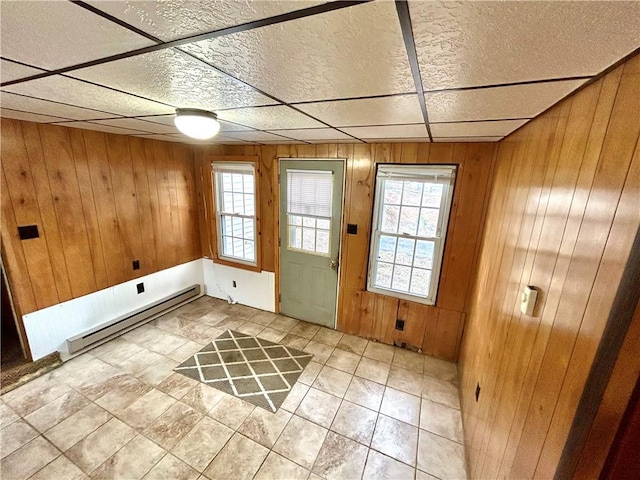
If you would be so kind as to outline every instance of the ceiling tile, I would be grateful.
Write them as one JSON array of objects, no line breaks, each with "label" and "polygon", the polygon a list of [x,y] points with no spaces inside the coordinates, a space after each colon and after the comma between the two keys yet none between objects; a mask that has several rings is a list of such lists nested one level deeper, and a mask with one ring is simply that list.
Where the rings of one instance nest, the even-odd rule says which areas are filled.
[{"label": "ceiling tile", "polygon": [[2,1],[1,36],[3,57],[47,69],[55,69],[144,47],[155,43],[147,39],[70,2],[56,1]]},{"label": "ceiling tile", "polygon": [[464,143],[479,142],[496,142],[500,141],[503,137],[498,137],[489,136],[485,137],[452,137],[436,138],[434,137],[433,141],[437,143],[461,143],[466,142]]},{"label": "ceiling tile", "polygon": [[301,9],[324,3],[326,1],[310,1],[306,0],[286,1],[207,0],[137,1],[89,0],[89,3],[106,12],[136,27],[165,41],[212,31]]},{"label": "ceiling tile", "polygon": [[[221,126],[220,131],[223,132],[251,131],[252,129],[248,127],[243,126],[228,122],[218,119]],[[163,115],[157,116],[141,117],[145,120],[152,122],[161,123],[165,125],[173,126],[175,125],[174,121],[175,115],[171,114],[172,115]]]},{"label": "ceiling tile", "polygon": [[8,91],[56,101],[78,106],[126,116],[130,116],[173,113],[174,109],[167,106],[130,95],[58,75],[4,87]]},{"label": "ceiling tile", "polygon": [[324,127],[324,125],[303,114],[287,106],[272,106],[268,107],[247,108],[227,110],[217,113],[220,119],[248,126],[254,128],[262,130],[292,129],[303,128]]},{"label": "ceiling tile", "polygon": [[43,72],[43,70],[29,67],[13,62],[2,59],[0,62],[0,81],[2,83],[31,76]]},{"label": "ceiling tile", "polygon": [[259,142],[268,145],[297,145],[306,144],[308,143],[303,141],[297,140],[293,140],[281,139],[283,140],[273,141],[267,141]]},{"label": "ceiling tile", "polygon": [[431,124],[431,132],[434,137],[454,137],[477,136],[505,136],[526,123],[529,120],[505,120],[503,121],[479,122],[447,123]]},{"label": "ceiling tile", "polygon": [[184,48],[218,66],[227,72],[287,102],[306,101],[411,92],[415,90],[394,2],[373,2],[335,11],[191,44]]},{"label": "ceiling tile", "polygon": [[[111,113],[85,109],[69,105],[62,104],[40,99],[27,96],[14,94],[6,92],[0,92],[0,104],[6,108],[45,115],[57,116],[75,120],[85,120],[99,118],[103,118],[113,116]],[[38,91],[34,89],[34,94]]]},{"label": "ceiling tile", "polygon": [[184,143],[184,139],[181,137],[169,135],[155,134],[136,134],[132,136],[143,138],[146,138],[156,140],[175,142],[180,143]]},{"label": "ceiling tile", "polygon": [[418,137],[414,138],[386,138],[364,139],[369,143],[400,143],[398,142],[407,143],[429,143],[430,141],[428,137]]},{"label": "ceiling tile", "polygon": [[603,2],[579,2],[559,1],[525,2],[434,2],[411,0],[409,4],[414,35],[422,78],[425,89],[435,89],[495,84],[575,76],[595,75],[640,46],[640,9],[637,1]]},{"label": "ceiling tile", "polygon": [[178,134],[179,132],[177,128],[162,124],[133,118],[122,118],[118,119],[96,120],[94,123],[122,128],[132,129],[151,133],[164,134]]},{"label": "ceiling tile", "polygon": [[532,118],[560,100],[584,82],[579,80],[526,85],[471,90],[425,93],[425,98],[430,121],[435,122],[451,122],[475,120],[503,119],[516,118]]},{"label": "ceiling tile", "polygon": [[64,118],[26,112],[14,110],[4,108],[0,108],[0,117],[5,118],[42,123],[46,123],[57,122],[68,120]]},{"label": "ceiling tile", "polygon": [[347,140],[353,142],[357,140],[341,132],[331,128],[318,128],[316,129],[302,129],[280,130],[272,132],[274,133],[298,140],[303,140],[307,141],[314,140],[319,140],[326,141],[330,140],[334,141],[339,140]]},{"label": "ceiling tile", "polygon": [[199,61],[173,50],[163,50],[73,71],[70,76],[87,80],[182,108],[198,108],[208,110],[272,104],[276,103],[271,99],[260,94],[250,87],[216,72]]},{"label": "ceiling tile", "polygon": [[245,131],[241,132],[228,132],[229,137],[235,138],[239,140],[244,140],[260,142],[267,141],[272,141],[287,140],[287,139],[277,135],[270,133],[258,131]]},{"label": "ceiling tile", "polygon": [[[359,144],[364,143],[356,139],[351,138],[347,140],[309,140],[306,142],[313,144]],[[403,142],[407,140],[403,139],[402,139]]]},{"label": "ceiling tile", "polygon": [[141,131],[122,128],[107,125],[103,125],[91,122],[69,122],[65,123],[59,123],[58,125],[66,127],[100,131],[102,132],[109,133],[127,135],[140,134]]},{"label": "ceiling tile", "polygon": [[428,133],[424,124],[415,124],[413,125],[396,125],[378,126],[356,127],[352,127],[341,129],[345,132],[363,140],[374,139],[389,139],[394,138],[398,139],[415,138],[425,138],[428,142]]},{"label": "ceiling tile", "polygon": [[374,125],[422,123],[423,119],[421,108],[416,93],[408,95],[362,99],[312,103],[296,105],[296,107],[336,127]]}]

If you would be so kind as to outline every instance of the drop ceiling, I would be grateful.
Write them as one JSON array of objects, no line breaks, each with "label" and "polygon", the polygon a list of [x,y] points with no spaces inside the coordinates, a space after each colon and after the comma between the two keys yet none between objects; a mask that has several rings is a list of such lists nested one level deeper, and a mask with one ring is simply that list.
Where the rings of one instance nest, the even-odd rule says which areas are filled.
[{"label": "drop ceiling", "polygon": [[214,0],[135,1],[1,1],[0,109],[2,117],[180,142],[193,142],[175,129],[172,118],[175,108],[200,108],[217,112],[223,128],[211,142],[255,144],[400,141],[428,142],[500,140],[625,57],[636,53],[640,47],[640,7],[637,1],[460,2],[376,0],[355,2]]}]

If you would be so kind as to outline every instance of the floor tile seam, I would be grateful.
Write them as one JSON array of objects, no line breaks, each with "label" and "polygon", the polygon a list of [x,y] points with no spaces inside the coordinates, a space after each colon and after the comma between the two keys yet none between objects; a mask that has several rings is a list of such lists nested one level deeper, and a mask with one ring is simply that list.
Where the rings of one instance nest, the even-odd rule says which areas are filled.
[{"label": "floor tile seam", "polygon": [[[56,460],[61,456],[64,456],[64,453],[51,442],[41,434],[38,436],[41,437],[51,446],[59,453],[50,461],[35,472],[28,477],[27,479],[31,478],[52,463]],[[37,437],[34,438],[21,447],[12,453],[12,454],[16,452],[27,445],[37,440],[39,438]],[[6,460],[6,456],[2,461]]]}]

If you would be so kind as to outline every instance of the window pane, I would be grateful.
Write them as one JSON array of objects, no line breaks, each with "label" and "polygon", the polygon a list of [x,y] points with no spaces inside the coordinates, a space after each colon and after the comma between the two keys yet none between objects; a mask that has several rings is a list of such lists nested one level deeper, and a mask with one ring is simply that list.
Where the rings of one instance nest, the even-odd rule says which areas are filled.
[{"label": "window pane", "polygon": [[316,250],[318,253],[329,254],[329,232],[321,230],[316,230]]},{"label": "window pane", "polygon": [[289,225],[302,225],[302,219],[300,216],[290,215],[288,216],[289,220]]},{"label": "window pane", "polygon": [[401,201],[403,181],[384,180],[384,204],[394,204],[399,205]]},{"label": "window pane", "polygon": [[243,175],[234,173],[233,175],[232,173],[232,187],[234,192],[242,192],[243,190]]},{"label": "window pane", "polygon": [[244,256],[246,260],[253,261],[255,260],[254,243],[254,242],[249,240],[245,240],[244,243]]},{"label": "window pane", "polygon": [[289,226],[289,248],[302,249],[302,227]]},{"label": "window pane", "polygon": [[392,233],[398,233],[398,222],[400,214],[400,207],[384,205],[383,207],[381,231],[385,232]]},{"label": "window pane", "polygon": [[255,215],[255,208],[254,195],[252,194],[245,194],[244,197],[244,214],[247,215],[251,215],[251,216]]},{"label": "window pane", "polygon": [[242,237],[243,226],[241,218],[233,217],[232,220],[232,226],[233,224],[232,232],[231,234],[235,237]]},{"label": "window pane", "polygon": [[414,266],[419,267],[425,268],[432,269],[433,261],[433,257],[435,244],[433,242],[425,241],[418,241],[416,247]]},{"label": "window pane", "polygon": [[244,239],[249,240],[253,240],[254,238],[254,224],[253,219],[243,219],[243,235]]},{"label": "window pane", "polygon": [[400,221],[400,227],[399,231],[404,234],[415,235],[418,228],[418,224],[420,212],[420,207],[407,207],[403,206],[401,210]]},{"label": "window pane", "polygon": [[233,212],[233,195],[234,194],[225,192],[223,195],[223,207],[222,209],[224,212],[231,213]]},{"label": "window pane", "polygon": [[395,257],[396,241],[395,237],[386,236],[382,235],[379,241],[379,247],[378,258],[383,261],[393,262]]},{"label": "window pane", "polygon": [[222,185],[223,191],[228,192],[226,191],[231,192],[232,190],[232,175],[228,173],[223,173],[221,174],[222,180]]},{"label": "window pane", "polygon": [[222,235],[231,235],[232,233],[232,217],[226,216],[222,216]]},{"label": "window pane", "polygon": [[395,262],[397,264],[407,265],[410,266],[413,264],[413,260],[414,246],[415,242],[413,239],[399,238],[397,244],[397,250]]},{"label": "window pane", "polygon": [[424,186],[424,190],[422,202],[422,207],[427,207],[440,208],[441,203],[441,199],[443,191],[443,185],[439,184],[425,183]]},{"label": "window pane", "polygon": [[431,274],[431,270],[413,269],[413,274],[411,280],[411,284],[410,293],[412,293],[424,296],[428,295],[429,290],[430,286]]},{"label": "window pane", "polygon": [[396,265],[394,269],[393,275],[392,288],[396,290],[407,292],[409,291],[409,287],[411,272],[411,268],[406,266]]},{"label": "window pane", "polygon": [[241,258],[244,256],[243,253],[243,239],[233,238],[233,256]]},{"label": "window pane", "polygon": [[303,221],[303,225],[304,227],[308,227],[315,228],[315,218],[303,217],[302,216]]},{"label": "window pane", "polygon": [[375,284],[376,286],[386,288],[391,288],[391,280],[393,267],[390,263],[379,262],[377,266]]},{"label": "window pane", "polygon": [[333,172],[329,171],[299,170],[286,170],[287,182],[287,213],[326,217],[331,217],[331,210],[333,194]]},{"label": "window pane", "polygon": [[326,219],[317,219],[317,228],[328,230],[330,229],[330,220]]},{"label": "window pane", "polygon": [[404,181],[404,188],[402,200],[402,204],[405,205],[420,206],[421,198],[422,198],[423,184],[422,182],[416,182]]},{"label": "window pane", "polygon": [[422,208],[420,215],[420,221],[418,231],[418,236],[428,237],[432,237],[436,236],[437,230],[437,226],[439,214],[439,210],[430,208]]},{"label": "window pane", "polygon": [[307,228],[303,228],[303,250],[315,251],[315,229]]},{"label": "window pane", "polygon": [[229,256],[233,256],[233,243],[232,238],[227,236],[223,236],[223,255]]},{"label": "window pane", "polygon": [[238,193],[234,193],[233,196],[233,213],[240,214],[244,214],[244,202],[243,195]]},{"label": "window pane", "polygon": [[243,181],[244,187],[243,189],[245,193],[249,193],[253,194],[254,192],[254,180],[253,175],[246,174],[244,175],[243,176]]}]

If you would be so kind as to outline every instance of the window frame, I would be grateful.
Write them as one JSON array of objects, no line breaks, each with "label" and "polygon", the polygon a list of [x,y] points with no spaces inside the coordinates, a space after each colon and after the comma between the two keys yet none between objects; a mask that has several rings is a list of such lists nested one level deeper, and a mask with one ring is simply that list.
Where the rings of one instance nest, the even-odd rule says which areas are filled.
[{"label": "window frame", "polygon": [[[436,305],[439,285],[451,211],[453,204],[456,178],[458,166],[450,164],[415,164],[409,165],[387,164],[377,164],[374,191],[368,267],[367,272],[367,291],[428,305]],[[438,182],[444,186],[440,204],[438,222],[435,236],[429,237],[412,235],[397,233],[386,233],[381,231],[384,192],[383,187],[385,183],[381,177],[379,171],[380,167],[396,172],[400,176],[405,173],[405,181],[410,180],[410,176],[421,177],[420,169],[425,172],[422,174],[424,183],[430,182],[426,178],[438,171],[447,172],[450,177],[447,182]],[[431,280],[429,290],[426,297],[411,293],[378,286],[374,284],[378,266],[378,254],[381,235],[393,236],[397,239],[404,238],[412,239],[416,242],[422,240],[433,242],[434,246]],[[414,260],[416,246],[414,242]],[[393,265],[397,265],[394,257]],[[403,205],[401,199],[400,208]]]},{"label": "window frame", "polygon": [[[259,186],[260,180],[260,170],[259,157],[253,156],[223,156],[219,157],[210,157],[212,194],[212,234],[213,244],[212,260],[216,263],[228,266],[259,272],[261,271],[261,241],[260,218],[260,190]],[[254,241],[255,261],[252,262],[229,256],[223,254],[222,227],[222,213],[219,207],[221,204],[223,192],[219,184],[219,176],[215,166],[229,167],[238,166],[246,167],[249,163],[253,169],[254,183]]]}]

